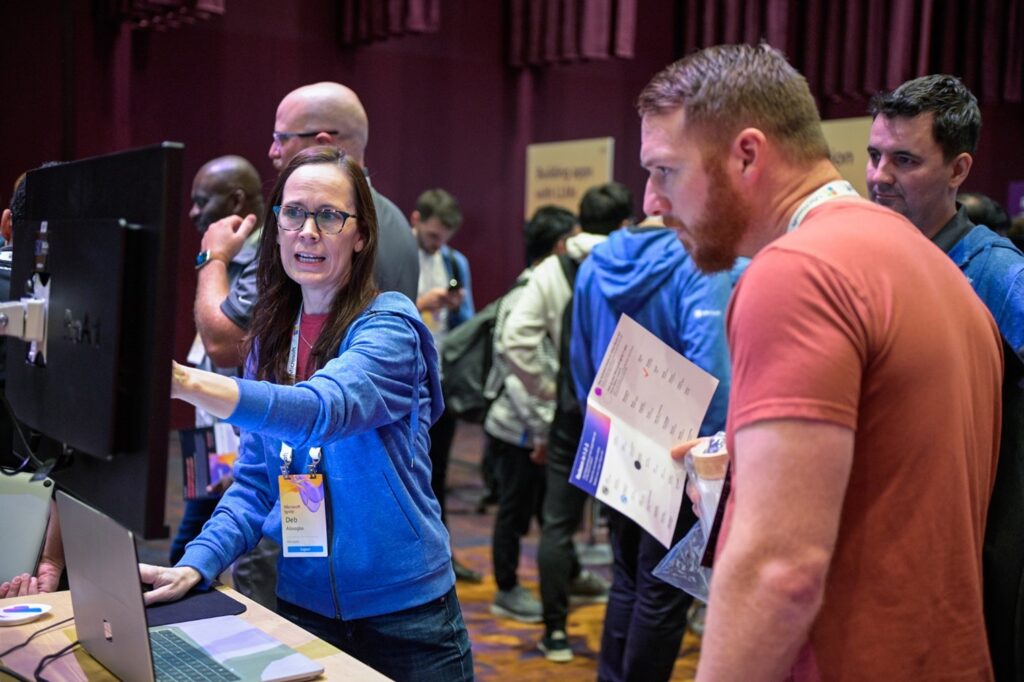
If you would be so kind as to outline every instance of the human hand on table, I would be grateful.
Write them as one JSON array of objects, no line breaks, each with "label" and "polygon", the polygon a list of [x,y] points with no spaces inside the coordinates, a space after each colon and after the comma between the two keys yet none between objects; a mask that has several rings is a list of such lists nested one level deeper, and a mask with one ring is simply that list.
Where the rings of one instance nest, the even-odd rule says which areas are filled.
[{"label": "human hand on table", "polygon": [[141,583],[153,586],[152,590],[143,594],[145,603],[148,605],[160,602],[174,601],[184,596],[189,590],[200,582],[202,577],[196,569],[187,566],[179,567],[163,567],[139,563],[139,568]]},{"label": "human hand on table", "polygon": [[43,559],[37,568],[37,575],[31,576],[27,573],[22,574],[0,584],[0,598],[25,596],[56,591],[63,571],[63,566],[57,564],[47,560]]},{"label": "human hand on table", "polygon": [[37,594],[39,593],[37,577],[24,573],[0,584],[0,598],[18,597]]}]

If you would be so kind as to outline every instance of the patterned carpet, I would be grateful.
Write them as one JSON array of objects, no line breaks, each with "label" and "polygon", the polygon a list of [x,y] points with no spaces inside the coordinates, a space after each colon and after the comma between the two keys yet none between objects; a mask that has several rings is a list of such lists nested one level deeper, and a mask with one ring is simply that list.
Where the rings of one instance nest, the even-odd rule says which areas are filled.
[{"label": "patterned carpet", "polygon": [[[494,518],[494,506],[484,514],[475,513],[476,504],[483,492],[479,471],[480,454],[483,448],[483,436],[479,426],[460,423],[452,453],[453,461],[449,474],[448,517],[457,555],[462,562],[486,576],[482,585],[457,582],[457,589],[473,647],[475,670],[479,680],[547,681],[557,676],[560,682],[596,679],[597,663],[605,605],[576,606],[570,613],[568,632],[575,659],[569,664],[550,664],[536,647],[543,633],[543,625],[524,624],[492,615],[489,609],[496,590],[491,567],[490,539]],[[538,534],[535,526],[524,540],[519,575],[521,583],[539,597],[536,558]],[[687,631],[671,680],[693,680],[699,653],[699,637]],[[584,532],[577,537],[578,546],[587,547],[589,540],[596,540],[599,548],[606,540],[606,534],[599,528],[592,539]],[[587,565],[590,569],[610,580],[610,571],[608,565]],[[583,552],[584,561],[591,552]]]},{"label": "patterned carpet", "polygon": [[[536,647],[544,626],[524,624],[492,615],[489,610],[496,589],[491,568],[490,538],[494,519],[494,506],[482,514],[476,512],[477,502],[483,494],[479,465],[484,436],[478,425],[460,423],[453,448],[449,477],[448,518],[456,554],[463,563],[485,575],[480,585],[458,582],[457,589],[472,644],[476,676],[482,681],[513,680],[518,682],[547,681],[557,676],[560,682],[596,679],[597,663],[604,612],[604,605],[578,606],[569,613],[568,633],[575,658],[568,664],[550,664]],[[176,434],[172,434],[169,450],[167,522],[173,532],[182,515],[180,458]],[[677,681],[693,679],[699,654],[699,637],[687,632],[671,679]],[[533,528],[524,540],[520,568],[520,582],[538,595],[536,560],[537,529]],[[585,564],[588,556],[607,555],[605,532],[599,527],[593,534],[582,533],[576,538]],[[167,540],[139,541],[138,553],[141,561],[162,564],[166,562],[169,545]],[[610,575],[608,565],[586,565],[607,579]]]}]

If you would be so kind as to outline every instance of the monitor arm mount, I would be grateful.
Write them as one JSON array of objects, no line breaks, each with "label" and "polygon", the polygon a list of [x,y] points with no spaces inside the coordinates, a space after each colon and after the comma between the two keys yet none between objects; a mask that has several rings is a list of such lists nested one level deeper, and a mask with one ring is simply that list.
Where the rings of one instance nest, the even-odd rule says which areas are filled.
[{"label": "monitor arm mount", "polygon": [[46,300],[39,298],[31,298],[27,297],[20,300],[0,303],[0,335],[13,337],[29,342],[43,342],[45,338],[46,326]]},{"label": "monitor arm mount", "polygon": [[[48,286],[39,286],[38,279],[33,287],[38,297],[24,297],[18,301],[0,302],[0,335],[19,339],[29,343],[28,361],[35,362],[44,360],[46,343],[47,331]],[[3,404],[3,409],[8,415],[17,437],[25,451],[25,455],[19,465],[14,471],[24,470],[29,463],[34,464],[35,474],[32,480],[38,480],[46,477],[58,463],[62,457],[46,462],[41,461],[33,450],[6,396],[0,391],[0,400]],[[69,454],[67,447],[63,445],[61,455],[65,456]],[[7,474],[13,473],[6,469],[0,469],[0,473]]]}]

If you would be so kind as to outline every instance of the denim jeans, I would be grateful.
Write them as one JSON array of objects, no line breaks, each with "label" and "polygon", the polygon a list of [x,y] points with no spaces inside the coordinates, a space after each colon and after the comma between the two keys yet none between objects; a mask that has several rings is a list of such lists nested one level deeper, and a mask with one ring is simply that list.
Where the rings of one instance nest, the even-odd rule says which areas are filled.
[{"label": "denim jeans", "polygon": [[[597,679],[603,682],[639,681],[656,682],[669,680],[678,654],[687,623],[687,612],[693,597],[655,577],[652,572],[668,551],[661,543],[634,522],[617,511],[609,509],[609,530],[614,559],[613,581],[610,589],[602,636]],[[684,503],[677,522],[673,544],[679,541],[696,521],[684,494]]]},{"label": "denim jeans", "polygon": [[468,635],[454,586],[446,595],[425,604],[394,613],[352,620],[331,619],[278,599],[279,614],[388,677],[403,682],[443,682],[473,679],[473,664]]}]

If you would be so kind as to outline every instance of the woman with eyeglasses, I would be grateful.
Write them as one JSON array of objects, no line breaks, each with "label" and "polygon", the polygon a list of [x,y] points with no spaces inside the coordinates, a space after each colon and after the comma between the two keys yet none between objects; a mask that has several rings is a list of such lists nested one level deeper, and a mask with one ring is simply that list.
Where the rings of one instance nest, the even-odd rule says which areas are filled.
[{"label": "woman with eyeglasses", "polygon": [[436,349],[412,302],[398,292],[378,293],[371,278],[377,245],[377,222],[369,187],[360,166],[333,147],[312,147],[298,154],[281,173],[271,196],[259,250],[258,283],[260,299],[254,311],[245,379],[235,379],[179,365],[172,366],[172,394],[241,428],[242,438],[234,480],[211,518],[174,568],[140,565],[142,580],[155,588],[146,594],[148,603],[177,599],[194,586],[206,586],[265,533],[282,545],[277,590],[280,614],[386,675],[399,680],[473,678],[468,636],[455,591],[448,537],[430,483],[428,428],[443,410]]}]

